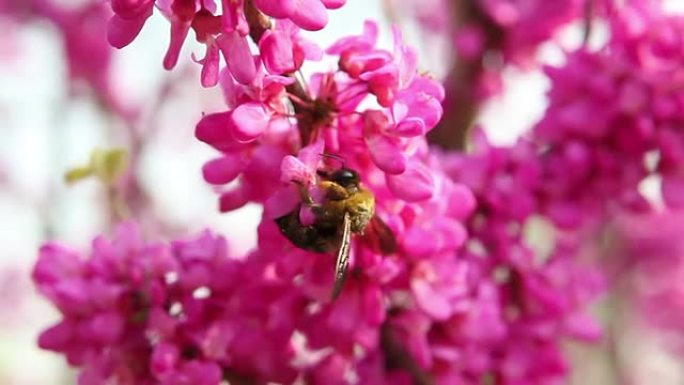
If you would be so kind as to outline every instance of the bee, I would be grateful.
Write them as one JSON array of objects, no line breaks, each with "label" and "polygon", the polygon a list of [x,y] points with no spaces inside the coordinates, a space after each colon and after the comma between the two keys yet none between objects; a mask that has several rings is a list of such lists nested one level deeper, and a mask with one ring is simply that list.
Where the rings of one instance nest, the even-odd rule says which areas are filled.
[{"label": "bee", "polygon": [[[383,254],[392,254],[397,246],[391,230],[375,213],[375,197],[371,192],[361,186],[359,174],[354,170],[344,167],[332,172],[319,170],[318,175],[321,179],[318,186],[324,193],[323,203],[316,203],[304,187],[299,186],[303,202],[292,212],[275,220],[283,235],[299,248],[320,253],[331,253],[337,251],[335,270],[335,279],[332,295],[332,300],[336,299],[341,293],[347,274],[349,262],[352,234],[363,236],[374,250]],[[314,222],[310,225],[303,225],[298,217],[302,203],[310,207],[314,215]]]}]

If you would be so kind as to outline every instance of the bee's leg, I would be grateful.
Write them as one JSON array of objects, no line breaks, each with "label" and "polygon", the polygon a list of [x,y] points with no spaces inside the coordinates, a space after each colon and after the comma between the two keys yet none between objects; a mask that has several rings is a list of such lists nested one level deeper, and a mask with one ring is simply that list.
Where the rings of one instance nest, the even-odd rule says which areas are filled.
[{"label": "bee's leg", "polygon": [[300,182],[295,180],[292,180],[292,184],[293,183],[297,186],[302,202],[308,206],[315,206],[316,204],[315,202],[309,193],[307,188]]},{"label": "bee's leg", "polygon": [[313,213],[317,221],[323,219],[325,220],[329,215],[327,211],[321,204],[315,202],[313,198],[309,193],[308,189],[304,185],[297,181],[293,181],[297,186],[302,200],[302,204],[309,208]]}]

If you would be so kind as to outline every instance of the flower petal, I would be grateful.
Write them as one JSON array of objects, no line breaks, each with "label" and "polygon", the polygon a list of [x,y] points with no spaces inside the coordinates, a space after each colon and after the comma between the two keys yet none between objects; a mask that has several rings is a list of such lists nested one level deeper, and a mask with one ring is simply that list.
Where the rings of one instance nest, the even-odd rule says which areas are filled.
[{"label": "flower petal", "polygon": [[436,320],[445,320],[451,315],[451,307],[447,299],[443,297],[439,291],[433,289],[429,282],[423,279],[413,279],[411,282],[411,290],[418,306],[431,317]]},{"label": "flower petal", "polygon": [[249,202],[249,194],[245,190],[244,186],[239,186],[238,188],[222,193],[219,199],[219,208],[220,212],[226,212],[234,210],[239,208],[243,206]]},{"label": "flower petal", "polygon": [[426,200],[432,197],[435,184],[433,177],[429,170],[423,164],[416,162],[409,162],[407,169],[404,173],[397,175],[386,174],[386,179],[389,189],[399,198],[409,202],[414,202]]},{"label": "flower petal", "polygon": [[107,39],[109,44],[116,48],[122,48],[131,43],[140,32],[146,20],[152,14],[151,9],[148,14],[144,14],[138,17],[131,19],[124,19],[115,14],[109,21],[107,28]]},{"label": "flower petal", "polygon": [[259,137],[266,128],[267,128],[270,118],[260,103],[252,103],[243,104],[234,109],[230,115],[230,119],[233,124],[231,125],[233,137],[237,140],[243,142],[249,142],[254,140]]},{"label": "flower petal", "polygon": [[190,29],[190,23],[180,22],[172,22],[171,24],[170,39],[169,46],[163,60],[163,67],[167,70],[174,68],[177,63],[182,46]]},{"label": "flower petal", "polygon": [[273,220],[281,217],[294,211],[300,202],[300,196],[294,185],[289,185],[284,188],[277,190],[272,196],[268,198],[264,204],[264,217]]},{"label": "flower petal", "polygon": [[387,136],[379,134],[365,137],[365,141],[373,161],[380,169],[390,174],[401,174],[406,170],[407,158],[401,149],[393,139]]},{"label": "flower petal", "polygon": [[314,143],[302,149],[297,157],[290,155],[283,158],[281,165],[281,181],[286,183],[297,182],[307,187],[311,187],[315,184],[319,161],[324,149],[324,144],[323,140],[319,140]]},{"label": "flower petal", "polygon": [[218,46],[214,44],[208,44],[207,47],[205,56],[202,60],[201,81],[202,86],[206,88],[215,86],[218,82],[219,78],[219,66],[220,58]]},{"label": "flower petal", "polygon": [[315,142],[307,146],[300,150],[298,157],[304,164],[315,172],[321,159],[321,155],[325,149],[325,141],[322,139],[320,139]]},{"label": "flower petal", "polygon": [[392,113],[395,120],[399,123],[397,129],[401,127],[402,131],[408,132],[407,127],[401,126],[406,120],[408,125],[415,125],[416,120],[422,121],[426,132],[435,127],[441,118],[443,113],[443,109],[438,99],[421,90],[407,90],[400,93],[396,98],[392,106]]},{"label": "flower petal", "polygon": [[292,182],[296,182],[308,185],[311,179],[311,173],[304,163],[292,155],[288,155],[283,159],[281,167],[281,181],[287,183]]},{"label": "flower petal", "polygon": [[663,199],[666,205],[671,208],[679,208],[684,207],[684,178],[676,174],[667,173],[662,175],[662,193]]},{"label": "flower petal", "polygon": [[397,142],[398,138],[393,138],[385,135],[386,128],[390,125],[389,119],[380,111],[372,110],[364,113],[364,138],[372,159],[377,166],[384,171],[391,174],[401,174],[406,168],[407,158]]},{"label": "flower petal", "polygon": [[294,12],[295,8],[295,0],[280,0],[276,1],[272,0],[253,0],[256,7],[265,14],[272,17],[279,19],[287,18]]},{"label": "flower petal", "polygon": [[249,84],[255,77],[257,72],[254,60],[246,38],[234,31],[230,33],[223,33],[217,38],[217,42],[229,69],[236,81],[243,84]]},{"label": "flower petal", "polygon": [[69,346],[72,342],[76,335],[75,324],[64,319],[63,321],[43,331],[38,338],[38,346],[42,349],[60,351]]},{"label": "flower petal", "polygon": [[393,131],[398,135],[404,137],[412,137],[424,135],[426,132],[426,127],[425,122],[421,119],[415,117],[411,117],[404,120],[398,123]]},{"label": "flower petal", "polygon": [[204,164],[202,168],[203,178],[209,183],[218,185],[230,183],[232,181],[242,172],[244,165],[239,155],[235,154],[227,154],[220,158],[214,159]]},{"label": "flower petal", "polygon": [[338,9],[342,7],[346,2],[346,0],[320,0],[327,9]]},{"label": "flower petal", "polygon": [[307,30],[312,31],[320,30],[327,24],[328,20],[326,8],[322,5],[321,0],[294,0],[295,8],[293,12],[290,16],[291,20],[300,27]]},{"label": "flower petal", "polygon": [[223,151],[235,147],[235,140],[231,134],[230,126],[232,126],[232,122],[230,118],[231,112],[220,112],[203,116],[201,120],[196,124],[195,135],[197,139],[210,145],[219,150]]},{"label": "flower petal", "polygon": [[294,49],[293,43],[290,37],[281,31],[273,31],[267,30],[259,42],[259,49],[261,53],[261,58],[267,71],[273,74],[278,75],[291,72],[296,69],[295,61],[293,53]]}]

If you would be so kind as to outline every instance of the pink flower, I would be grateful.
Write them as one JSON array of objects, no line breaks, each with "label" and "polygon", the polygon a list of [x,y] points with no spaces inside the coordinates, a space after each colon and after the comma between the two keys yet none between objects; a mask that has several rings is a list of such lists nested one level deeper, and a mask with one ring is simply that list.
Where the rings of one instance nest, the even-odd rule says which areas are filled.
[{"label": "pink flower", "polygon": [[313,31],[322,29],[326,25],[328,20],[326,9],[337,9],[344,5],[345,0],[284,0],[276,2],[267,0],[255,0],[255,5],[264,13],[275,18],[282,19],[289,19],[300,27],[304,29]]},{"label": "pink flower", "polygon": [[434,176],[430,170],[423,164],[419,161],[413,160],[407,164],[407,169],[401,175],[393,175],[387,174],[386,179],[388,187],[396,196],[410,202],[423,201],[432,198],[435,186]]},{"label": "pink flower", "polygon": [[[674,63],[679,61],[684,53],[678,43],[672,40],[671,31],[683,25],[680,17],[663,15],[655,5],[633,4],[611,20],[613,35],[603,48],[596,52],[580,50],[569,55],[567,64],[558,68],[547,68],[547,72],[554,85],[549,93],[550,104],[544,116],[535,127],[535,136],[553,150],[545,154],[545,177],[548,181],[543,188],[548,202],[548,213],[565,226],[576,226],[583,211],[602,211],[606,209],[598,202],[613,201],[622,208],[635,212],[648,211],[650,204],[639,191],[639,184],[652,174],[663,179],[660,193],[666,205],[676,207],[681,205],[681,163],[684,158],[684,148],[681,134],[675,127],[679,118],[672,106],[672,101],[678,97],[674,84],[681,81],[680,70]],[[655,167],[648,167],[645,160],[653,151],[664,155],[655,161]]]},{"label": "pink flower", "polygon": [[278,76],[266,75],[261,70],[250,86],[235,83],[231,75],[224,73],[222,85],[229,90],[234,108],[230,111],[206,115],[197,124],[195,134],[197,138],[219,150],[224,154],[204,166],[203,173],[206,181],[218,185],[225,185],[239,178],[240,184],[234,189],[223,192],[220,201],[221,211],[228,211],[242,206],[251,201],[264,201],[270,196],[271,190],[267,186],[279,178],[280,161],[291,149],[291,139],[295,133],[293,127],[284,116],[286,109],[281,98],[285,91],[285,84],[289,83],[286,79]]},{"label": "pink flower", "polygon": [[[563,26],[580,16],[584,5],[581,1],[573,0],[563,0],[552,4],[536,0],[531,3],[522,1],[484,0],[481,1],[483,9],[496,24],[505,31],[505,40],[503,52],[507,59],[520,64],[530,63],[536,47],[543,42],[553,38],[555,33]],[[539,19],[544,21],[539,23]]]},{"label": "pink flower", "polygon": [[327,24],[327,9],[336,9],[343,5],[344,1],[335,0],[331,1],[312,0],[300,1],[255,1],[247,4],[243,1],[222,1],[222,11],[218,13],[215,0],[151,0],[147,1],[111,0],[111,7],[114,13],[108,24],[108,40],[113,47],[121,48],[131,43],[140,32],[145,22],[152,14],[155,7],[170,21],[170,43],[163,61],[165,69],[175,68],[182,47],[190,30],[195,32],[196,39],[206,47],[204,59],[194,59],[202,65],[201,84],[206,87],[215,86],[219,80],[220,52],[224,58],[228,69],[238,83],[248,85],[257,77],[258,59],[252,52],[247,41],[250,30],[246,14],[262,11],[267,15],[279,19],[275,30],[267,30],[258,42],[262,60],[269,72],[276,74],[290,73],[300,67],[304,58],[313,59],[320,57],[320,50],[312,43],[298,36],[298,26],[308,30],[319,30]]},{"label": "pink flower", "polygon": [[276,75],[292,73],[301,67],[305,59],[312,60],[319,60],[323,54],[316,45],[299,36],[298,32],[298,28],[287,20],[277,21],[275,29],[266,31],[263,35],[259,42],[259,49],[261,54],[261,58],[267,71],[272,74]]},{"label": "pink flower", "polygon": [[[404,44],[402,35],[398,28],[393,28],[394,52],[392,53],[374,47],[377,37],[377,26],[371,22],[367,22],[364,26],[364,31],[362,35],[341,39],[326,51],[330,54],[339,54],[341,69],[355,79],[360,79],[368,85],[370,92],[374,94],[381,105],[387,107],[391,106],[397,98],[411,98],[417,92],[417,96],[424,92],[424,97],[437,99],[431,108],[439,110],[435,112],[424,111],[430,114],[436,114],[436,119],[431,119],[427,126],[426,131],[434,127],[441,116],[441,107],[439,103],[444,97],[444,90],[440,84],[417,74],[417,62],[415,50]],[[399,96],[400,91],[413,88]],[[414,104],[420,99],[413,99]]]},{"label": "pink flower", "polygon": [[109,21],[107,38],[110,44],[117,48],[123,48],[132,42],[141,30],[145,22],[152,14],[155,2],[155,0],[132,1],[130,0],[111,0],[111,7],[115,14]]},{"label": "pink flower", "polygon": [[626,300],[632,301],[638,311],[637,316],[645,321],[645,326],[650,327],[663,342],[666,347],[680,355],[684,346],[684,336],[681,332],[684,319],[682,315],[684,292],[682,281],[684,270],[684,243],[680,234],[684,222],[681,210],[636,214],[623,214],[615,218],[610,229],[620,246],[608,255],[611,270],[620,273],[615,278],[627,284]]},{"label": "pink flower", "polygon": [[381,51],[373,51],[374,46],[376,45],[378,33],[378,28],[377,24],[371,21],[365,21],[362,34],[357,36],[350,36],[342,37],[326,50],[326,54],[336,55],[340,55],[340,68],[347,73],[353,78],[358,78],[359,75],[369,69],[375,69],[391,59],[389,52]]},{"label": "pink flower", "polygon": [[[158,305],[164,294],[160,289],[163,285],[165,274],[175,271],[176,263],[165,249],[157,245],[144,245],[137,234],[137,228],[131,224],[124,224],[118,228],[114,243],[99,237],[93,241],[93,250],[91,259],[83,259],[76,253],[55,244],[49,244],[43,247],[32,277],[40,291],[55,303],[65,318],[60,322],[40,335],[39,342],[41,347],[64,353],[71,364],[85,367],[80,379],[85,381],[92,376],[104,378],[114,377],[131,372],[126,359],[137,359],[144,364],[149,358],[146,352],[137,349],[138,344],[130,344],[138,338],[136,333],[141,331],[149,306]],[[134,375],[146,376],[144,371]],[[104,352],[116,352],[109,355]]]},{"label": "pink flower", "polygon": [[224,57],[231,59],[226,59],[227,67],[237,82],[244,84],[250,84],[256,76],[257,67],[248,44],[247,38],[241,35],[236,31],[228,33],[223,33],[217,38],[216,42]]},{"label": "pink flower", "polygon": [[374,163],[378,165],[384,171],[391,174],[402,174],[406,169],[408,161],[407,157],[402,148],[402,139],[398,137],[391,135],[386,131],[391,125],[389,118],[382,111],[369,111],[364,114],[364,139]]},{"label": "pink flower", "polygon": [[456,264],[446,261],[433,261],[425,260],[418,262],[412,273],[411,282],[411,289],[419,308],[432,319],[439,321],[445,321],[456,312],[464,311],[469,304],[467,297],[468,287],[466,278],[467,267],[464,263]]},{"label": "pink flower", "polygon": [[297,157],[289,155],[284,158],[281,165],[281,181],[286,183],[295,182],[299,183],[308,188],[314,188],[316,181],[318,168],[324,149],[324,141],[320,140],[304,148],[300,151]]}]

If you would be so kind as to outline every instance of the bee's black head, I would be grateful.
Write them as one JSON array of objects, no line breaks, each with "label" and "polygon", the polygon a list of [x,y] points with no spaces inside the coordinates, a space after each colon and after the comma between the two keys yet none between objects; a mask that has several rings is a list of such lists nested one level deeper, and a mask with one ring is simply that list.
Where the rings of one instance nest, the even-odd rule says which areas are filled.
[{"label": "bee's black head", "polygon": [[341,168],[330,175],[330,180],[346,188],[357,186],[358,187],[360,180],[359,176],[357,172],[351,169],[347,168]]}]

